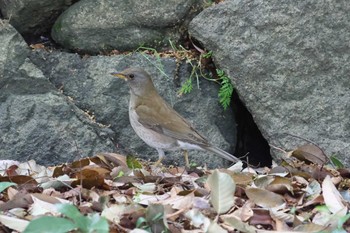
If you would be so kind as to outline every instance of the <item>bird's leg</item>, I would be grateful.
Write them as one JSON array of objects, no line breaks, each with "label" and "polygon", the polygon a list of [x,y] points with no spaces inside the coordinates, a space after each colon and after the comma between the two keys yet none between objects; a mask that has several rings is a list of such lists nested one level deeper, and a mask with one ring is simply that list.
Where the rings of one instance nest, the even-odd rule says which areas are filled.
[{"label": "bird's leg", "polygon": [[186,167],[190,167],[188,156],[188,151],[187,150],[183,150],[183,154],[185,159],[185,163]]},{"label": "bird's leg", "polygon": [[155,166],[159,166],[164,158],[165,156],[165,155],[164,151],[160,149],[156,149],[158,153],[159,157],[159,159],[155,162]]}]

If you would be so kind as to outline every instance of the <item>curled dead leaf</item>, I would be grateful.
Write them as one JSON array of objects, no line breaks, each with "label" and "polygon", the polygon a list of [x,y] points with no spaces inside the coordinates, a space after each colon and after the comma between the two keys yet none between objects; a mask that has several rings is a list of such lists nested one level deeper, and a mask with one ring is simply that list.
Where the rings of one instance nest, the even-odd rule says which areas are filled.
[{"label": "curled dead leaf", "polygon": [[312,163],[322,165],[329,161],[328,160],[327,156],[324,154],[323,150],[316,146],[312,144],[307,144],[300,147],[293,151],[291,155],[296,158],[302,161],[309,162],[307,163]]}]

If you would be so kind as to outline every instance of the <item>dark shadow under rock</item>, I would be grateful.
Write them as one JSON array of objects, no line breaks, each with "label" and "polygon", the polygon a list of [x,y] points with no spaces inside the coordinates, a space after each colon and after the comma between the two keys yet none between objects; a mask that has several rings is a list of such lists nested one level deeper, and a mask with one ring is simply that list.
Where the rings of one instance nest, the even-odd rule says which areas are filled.
[{"label": "dark shadow under rock", "polygon": [[232,99],[233,103],[233,107],[237,124],[237,143],[235,149],[235,155],[240,158],[243,158],[249,165],[263,167],[261,166],[266,166],[270,167],[272,163],[272,158],[270,154],[270,148],[267,141],[264,138],[261,133],[248,110],[244,105],[240,99],[236,91],[234,91]]}]

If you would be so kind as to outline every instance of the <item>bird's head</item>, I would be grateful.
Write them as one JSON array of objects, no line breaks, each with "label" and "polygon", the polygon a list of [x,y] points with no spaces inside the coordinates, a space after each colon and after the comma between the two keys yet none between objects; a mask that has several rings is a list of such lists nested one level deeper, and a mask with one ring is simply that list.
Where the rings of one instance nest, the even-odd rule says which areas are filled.
[{"label": "bird's head", "polygon": [[112,75],[125,80],[128,84],[130,88],[132,93],[139,96],[144,96],[156,90],[154,86],[151,78],[149,74],[144,70],[140,68],[129,68],[127,69],[126,69],[121,72],[115,72],[111,73]]}]

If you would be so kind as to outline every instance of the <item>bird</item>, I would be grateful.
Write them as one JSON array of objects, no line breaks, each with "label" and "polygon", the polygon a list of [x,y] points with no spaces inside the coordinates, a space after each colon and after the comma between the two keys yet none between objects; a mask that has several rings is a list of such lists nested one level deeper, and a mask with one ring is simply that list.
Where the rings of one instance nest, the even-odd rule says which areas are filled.
[{"label": "bird", "polygon": [[192,127],[190,123],[168,104],[158,93],[154,85],[151,77],[144,69],[137,67],[131,67],[119,72],[113,72],[110,74],[126,81],[130,89],[129,110],[129,120],[132,127],[138,136],[149,146],[157,150],[159,158],[154,165],[159,165],[165,157],[165,151],[184,150],[185,166],[189,167],[188,153],[187,150],[196,150],[209,151],[223,158],[232,162],[236,162],[240,161],[237,157],[213,145],[202,135]]}]

